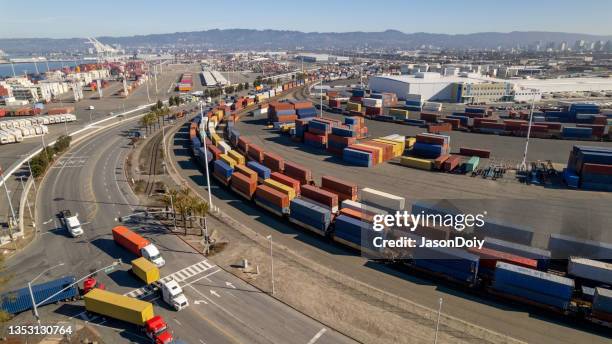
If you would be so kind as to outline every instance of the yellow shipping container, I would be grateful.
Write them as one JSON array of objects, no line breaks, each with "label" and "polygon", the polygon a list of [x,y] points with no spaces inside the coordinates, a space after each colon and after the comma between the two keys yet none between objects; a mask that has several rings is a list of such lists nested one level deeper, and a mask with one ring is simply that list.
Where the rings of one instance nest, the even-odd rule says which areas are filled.
[{"label": "yellow shipping container", "polygon": [[409,137],[405,139],[405,146],[408,148],[412,148],[416,141],[416,138],[414,137]]},{"label": "yellow shipping container", "polygon": [[287,194],[290,200],[294,199],[296,195],[296,193],[294,189],[275,180],[271,179],[266,179],[263,184],[279,191]]},{"label": "yellow shipping container", "polygon": [[236,151],[234,150],[232,150],[228,152],[228,155],[239,164],[245,164],[245,157]]},{"label": "yellow shipping container", "polygon": [[218,134],[214,133],[212,133],[211,136],[211,141],[212,141],[214,145],[217,145],[219,141],[220,143],[222,140],[222,139]]},{"label": "yellow shipping container", "polygon": [[143,281],[147,284],[150,284],[160,279],[160,274],[159,270],[156,265],[151,262],[143,257],[141,257],[136,259],[131,262],[132,266],[132,272]]},{"label": "yellow shipping container", "polygon": [[413,157],[409,157],[403,156],[400,161],[401,165],[402,165],[418,169],[427,170],[431,170],[432,168],[432,161],[428,160],[415,158]]},{"label": "yellow shipping container", "polygon": [[96,288],[84,295],[85,307],[87,311],[141,326],[147,321],[154,317],[153,305],[151,303]]},{"label": "yellow shipping container", "polygon": [[400,142],[390,140],[382,139],[374,139],[371,141],[382,143],[389,144],[393,146],[393,157],[397,157],[402,155],[404,150],[403,144],[399,143]]},{"label": "yellow shipping container", "polygon": [[237,161],[232,158],[227,154],[221,154],[220,157],[221,160],[225,162],[233,169],[237,165]]},{"label": "yellow shipping container", "polygon": [[347,107],[346,105],[347,110],[352,111],[361,111],[361,104],[352,102],[347,102]]},{"label": "yellow shipping container", "polygon": [[368,146],[366,147],[374,149],[378,151],[378,162],[376,163],[381,163],[383,162],[383,158],[384,152],[383,148],[377,146],[367,145],[367,143],[359,143],[359,145]]}]

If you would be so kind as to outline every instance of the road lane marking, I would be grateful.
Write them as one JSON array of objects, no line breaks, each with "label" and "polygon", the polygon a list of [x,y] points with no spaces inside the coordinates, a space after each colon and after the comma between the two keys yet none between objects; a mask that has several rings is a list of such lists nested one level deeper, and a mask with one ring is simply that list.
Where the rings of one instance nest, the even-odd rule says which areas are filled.
[{"label": "road lane marking", "polygon": [[197,305],[201,303],[203,303],[207,305],[209,303],[204,300],[194,300],[194,304]]},{"label": "road lane marking", "polygon": [[210,292],[210,293],[218,298],[222,297],[215,291],[211,289]]},{"label": "road lane marking", "polygon": [[[178,282],[182,282],[192,277],[196,276],[205,272],[215,267],[214,265],[210,265],[206,260],[204,260],[197,263],[182,269],[164,277],[159,280],[162,282],[167,282],[173,279]],[[130,291],[123,295],[136,298],[143,298],[148,296],[155,292],[155,287],[151,286],[146,286]],[[220,270],[216,270],[216,271],[203,277],[206,277],[215,273]],[[212,266],[209,268],[204,268],[201,266]]]},{"label": "road lane marking", "polygon": [[208,277],[221,271],[221,269],[219,269],[215,271],[199,278],[188,283],[183,286],[184,287],[190,286],[195,283],[201,280],[202,279],[208,279]]},{"label": "road lane marking", "polygon": [[175,318],[172,319],[180,326],[182,326],[181,322]]},{"label": "road lane marking", "polygon": [[227,282],[227,281],[225,282],[226,286],[230,287],[234,289],[236,289],[236,288],[231,282]]},{"label": "road lane marking", "polygon": [[313,344],[327,331],[326,328],[322,328],[307,344]]}]

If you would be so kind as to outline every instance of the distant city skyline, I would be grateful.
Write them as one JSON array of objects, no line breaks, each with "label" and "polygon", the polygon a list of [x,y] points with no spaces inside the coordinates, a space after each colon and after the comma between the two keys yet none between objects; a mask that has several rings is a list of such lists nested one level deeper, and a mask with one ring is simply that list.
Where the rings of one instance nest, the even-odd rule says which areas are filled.
[{"label": "distant city skyline", "polygon": [[0,38],[66,38],[96,36],[125,36],[235,28],[289,30],[308,32],[337,32],[398,30],[407,33],[419,32],[457,34],[485,32],[536,31],[579,33],[599,35],[612,35],[612,21],[608,19],[612,10],[612,1],[584,0],[578,3],[568,0],[519,0],[503,3],[480,0],[460,1],[445,0],[411,1],[401,0],[365,1],[315,0],[295,2],[277,0],[256,2],[239,0],[210,2],[206,1],[184,0],[179,2],[143,1],[122,1],[84,2],[72,0],[54,2],[33,0],[29,1],[3,3],[0,15],[2,26]]}]

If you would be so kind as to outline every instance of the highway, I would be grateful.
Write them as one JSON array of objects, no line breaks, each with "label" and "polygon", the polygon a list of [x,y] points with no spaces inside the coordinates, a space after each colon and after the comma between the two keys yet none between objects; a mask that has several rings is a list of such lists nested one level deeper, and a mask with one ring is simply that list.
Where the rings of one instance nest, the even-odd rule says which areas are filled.
[{"label": "highway", "polygon": [[[281,244],[325,266],[377,288],[435,309],[441,296],[444,300],[444,312],[469,322],[531,343],[608,343],[610,338],[601,328],[585,324],[577,324],[567,319],[547,315],[537,310],[527,309],[497,300],[480,296],[420,278],[382,264],[370,262],[350,251],[299,229],[251,204],[236,201],[237,197],[213,180],[213,203],[233,218],[264,236],[273,234]],[[266,133],[260,123],[250,123],[248,116],[236,126],[242,134],[245,127],[258,125],[257,134],[251,136],[267,150],[271,150],[290,160],[311,168],[316,180],[322,174],[340,175],[363,186],[366,182],[370,186],[389,192],[410,188],[408,195],[425,198],[436,198],[431,194],[439,192],[442,196],[442,188],[434,189],[435,182],[428,181],[425,187],[419,183],[428,179],[431,174],[396,166],[380,166],[396,169],[396,173],[389,176],[385,175],[388,170],[366,169],[357,169],[326,158],[327,154],[318,154],[313,150],[298,148],[287,140],[276,140],[277,133]],[[551,210],[559,206],[562,211],[573,214],[584,212],[590,216],[608,218],[608,199],[595,198],[582,195],[583,203],[570,207],[560,205],[569,197],[548,189],[533,187],[535,194],[518,201],[508,194],[508,205],[513,205],[507,212],[530,210],[537,213],[539,208],[534,208],[535,203],[526,199],[530,198],[537,199],[540,192],[559,197],[548,203]],[[205,180],[185,149],[187,130],[183,128],[175,136],[171,149],[172,158],[182,177],[206,198]],[[398,183],[398,179],[410,172],[425,174],[417,183]],[[455,183],[457,187],[449,197],[465,198],[482,196],[460,195],[470,190],[462,183]],[[523,218],[542,219],[542,224],[552,220],[555,209],[549,214],[537,214]],[[501,195],[499,190],[487,191],[488,198]],[[590,225],[603,225],[591,219],[585,222]],[[530,187],[522,186],[517,195]],[[449,175],[444,178],[462,177]],[[537,204],[544,203],[541,198]]]},{"label": "highway", "polygon": [[[65,265],[52,270],[37,282],[73,273],[78,278],[107,265],[120,258],[126,263],[136,258],[112,242],[111,228],[117,225],[116,217],[128,215],[141,208],[124,178],[123,169],[124,158],[131,148],[126,133],[135,123],[127,122],[93,136],[75,146],[55,164],[41,183],[37,203],[37,222],[41,231],[33,243],[25,250],[17,254],[7,262],[7,272],[13,275],[8,289],[23,287],[32,278],[45,269],[63,261]],[[307,343],[315,338],[316,343],[351,343],[351,340],[281,303],[223,270],[196,252],[178,237],[170,234],[154,222],[136,217],[126,224],[146,237],[159,247],[167,263],[161,270],[163,276],[171,275],[182,285],[191,304],[188,308],[179,312],[172,311],[128,272],[129,264],[124,264],[109,274],[99,273],[98,278],[109,290],[155,302],[156,313],[165,316],[176,337],[192,343]],[[138,342],[146,342],[138,330],[120,322],[86,314],[80,302],[47,306],[40,310],[43,323],[85,320],[94,325],[106,342],[118,342],[127,339]],[[85,235],[77,239],[69,237],[65,230],[61,229],[55,215],[62,209],[70,209],[84,224]],[[27,311],[16,318],[14,323],[27,323],[34,319]]]}]

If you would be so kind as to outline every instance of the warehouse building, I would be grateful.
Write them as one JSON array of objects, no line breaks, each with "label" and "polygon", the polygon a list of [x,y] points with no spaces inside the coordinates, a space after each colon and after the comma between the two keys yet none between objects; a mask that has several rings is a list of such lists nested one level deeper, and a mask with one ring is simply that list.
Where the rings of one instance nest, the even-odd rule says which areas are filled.
[{"label": "warehouse building", "polygon": [[422,101],[438,101],[458,103],[474,103],[500,101],[505,101],[509,99],[512,93],[512,88],[509,83],[495,79],[487,78],[479,75],[464,73],[460,75],[443,76],[439,73],[433,72],[420,72],[413,75],[387,76],[374,76],[369,79],[369,87],[374,92],[388,92],[395,93],[399,99],[405,100],[409,94],[413,95],[416,94],[421,95]]},{"label": "warehouse building", "polygon": [[520,102],[541,100],[543,94],[549,94],[565,92],[598,92],[605,93],[612,92],[612,78],[569,78],[547,79],[518,79],[508,80],[486,77],[476,73],[459,73],[459,75],[452,75],[456,70],[450,75],[443,76],[436,72],[422,72],[412,75],[374,76],[369,79],[369,87],[374,92],[391,92],[397,94],[398,99],[405,100],[408,95],[421,95],[422,101],[438,101],[456,103],[485,103],[507,101],[516,101]]}]

